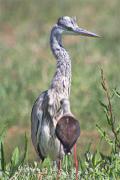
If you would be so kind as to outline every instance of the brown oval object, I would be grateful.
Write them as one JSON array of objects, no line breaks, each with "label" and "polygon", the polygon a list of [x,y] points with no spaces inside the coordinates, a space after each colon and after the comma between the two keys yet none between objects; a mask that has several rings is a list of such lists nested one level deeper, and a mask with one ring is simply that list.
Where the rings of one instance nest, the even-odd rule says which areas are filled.
[{"label": "brown oval object", "polygon": [[58,122],[56,126],[56,131],[55,129],[56,135],[60,141],[63,145],[65,152],[65,153],[69,153],[72,147],[73,147],[77,140],[80,135],[80,128],[79,121],[77,120],[73,117],[69,115],[64,115]]}]

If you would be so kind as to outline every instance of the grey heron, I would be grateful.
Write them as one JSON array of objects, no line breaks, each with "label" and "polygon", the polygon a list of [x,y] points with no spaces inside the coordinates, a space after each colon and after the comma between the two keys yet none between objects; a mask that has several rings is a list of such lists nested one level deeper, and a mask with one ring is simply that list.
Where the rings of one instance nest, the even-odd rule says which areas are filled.
[{"label": "grey heron", "polygon": [[[37,153],[42,161],[48,156],[54,161],[58,161],[63,158],[64,154],[68,153],[71,149],[79,136],[80,132],[79,124],[77,122],[75,123],[75,119],[72,113],[71,113],[69,97],[70,97],[71,77],[71,61],[70,57],[68,53],[63,46],[62,41],[62,34],[77,35],[95,37],[100,37],[96,34],[81,28],[77,25],[76,18],[71,18],[67,16],[59,18],[57,22],[53,27],[51,31],[50,40],[50,46],[54,56],[57,62],[56,70],[51,83],[49,89],[41,93],[38,97],[33,106],[31,116],[31,136],[33,144]],[[71,134],[65,134],[66,130],[70,129]],[[59,121],[60,119],[64,119],[64,121]],[[65,127],[66,122],[69,124]],[[74,124],[76,126],[72,129]],[[65,142],[68,140],[67,145]],[[57,125],[57,130],[56,128]]]}]

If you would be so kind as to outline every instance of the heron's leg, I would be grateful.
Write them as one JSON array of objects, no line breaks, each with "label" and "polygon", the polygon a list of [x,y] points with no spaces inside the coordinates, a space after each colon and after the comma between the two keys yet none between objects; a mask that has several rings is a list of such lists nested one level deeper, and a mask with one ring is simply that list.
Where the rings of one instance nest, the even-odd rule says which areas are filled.
[{"label": "heron's leg", "polygon": [[60,172],[62,167],[60,166],[62,166],[61,162],[62,164],[61,159],[58,159],[57,162],[58,172]]},{"label": "heron's leg", "polygon": [[76,171],[76,180],[78,180],[78,163],[77,156],[76,143],[74,146],[74,159]]},{"label": "heron's leg", "polygon": [[61,154],[60,156],[61,150],[61,144],[60,142],[59,155],[59,156],[57,160],[56,159],[58,169],[57,180],[58,180],[61,174],[62,165]]},{"label": "heron's leg", "polygon": [[56,180],[59,180],[60,179],[61,171],[61,159],[59,159],[55,162],[57,162],[58,171]]},{"label": "heron's leg", "polygon": [[53,161],[53,169],[56,170],[57,170],[58,166],[57,167],[57,162],[55,161]]}]

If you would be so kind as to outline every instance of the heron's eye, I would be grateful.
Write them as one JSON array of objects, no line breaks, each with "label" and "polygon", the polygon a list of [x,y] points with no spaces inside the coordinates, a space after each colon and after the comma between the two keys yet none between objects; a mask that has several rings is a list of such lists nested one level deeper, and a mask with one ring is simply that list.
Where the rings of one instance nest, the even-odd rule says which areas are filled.
[{"label": "heron's eye", "polygon": [[67,30],[72,31],[73,29],[71,27],[67,27]]}]

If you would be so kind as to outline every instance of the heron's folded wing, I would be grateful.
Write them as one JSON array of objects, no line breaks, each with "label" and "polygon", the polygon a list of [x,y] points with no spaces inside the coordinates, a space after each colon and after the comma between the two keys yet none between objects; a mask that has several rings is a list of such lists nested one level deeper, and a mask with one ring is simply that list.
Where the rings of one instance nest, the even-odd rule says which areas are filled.
[{"label": "heron's folded wing", "polygon": [[38,97],[33,106],[31,114],[31,135],[32,141],[36,151],[39,153],[38,150],[38,146],[40,133],[43,116],[43,112],[44,114],[43,110],[42,106],[43,106],[45,94],[46,94],[46,91],[44,92]]}]

